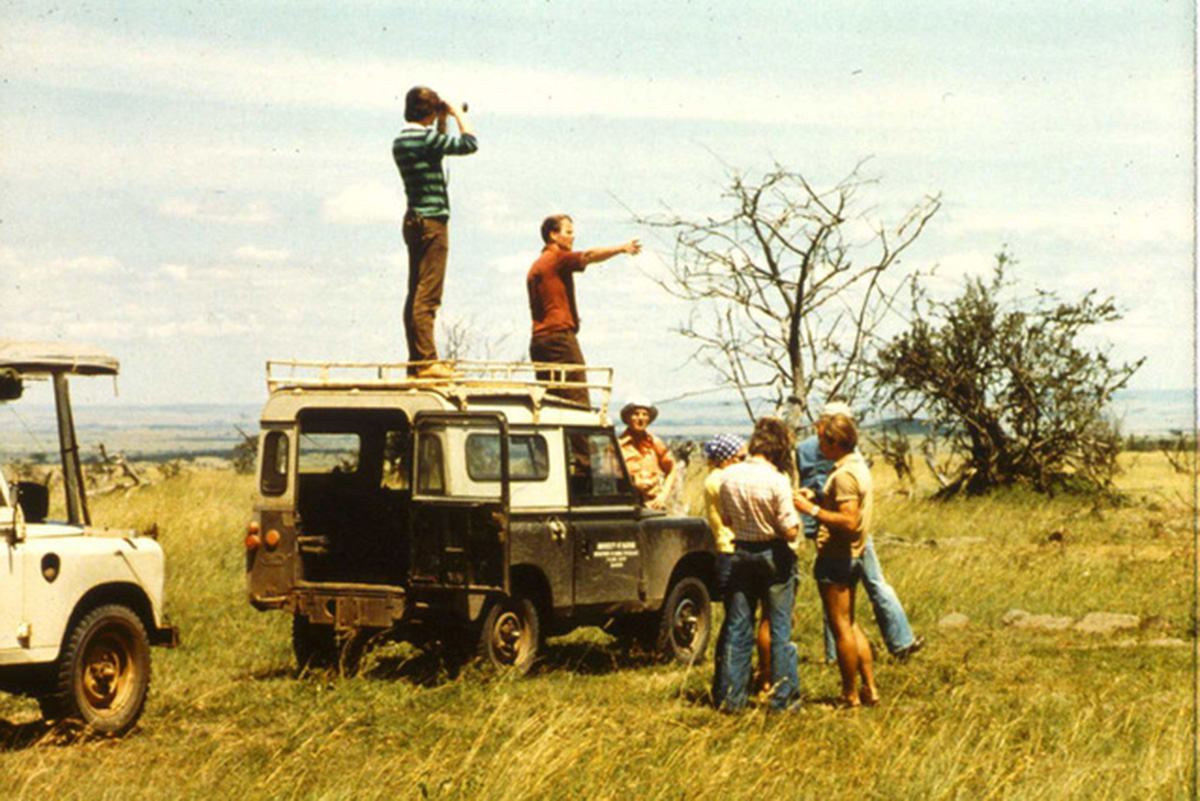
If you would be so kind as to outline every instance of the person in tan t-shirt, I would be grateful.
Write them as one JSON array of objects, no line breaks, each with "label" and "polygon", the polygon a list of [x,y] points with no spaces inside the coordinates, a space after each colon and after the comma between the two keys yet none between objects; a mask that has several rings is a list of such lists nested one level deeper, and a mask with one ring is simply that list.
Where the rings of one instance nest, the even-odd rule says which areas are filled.
[{"label": "person in tan t-shirt", "polygon": [[[858,435],[853,419],[843,414],[836,414],[821,423],[818,430],[820,452],[835,464],[824,486],[822,506],[814,503],[812,490],[801,490],[794,498],[795,509],[814,518],[820,525],[817,536],[817,556],[814,569],[826,615],[834,634],[842,687],[839,703],[849,707],[879,704],[879,694],[875,684],[870,649],[864,632],[854,618],[855,592],[863,571],[862,556],[872,517],[873,496],[871,475],[864,459],[856,450]],[[856,688],[860,675],[863,683],[861,694]]]}]

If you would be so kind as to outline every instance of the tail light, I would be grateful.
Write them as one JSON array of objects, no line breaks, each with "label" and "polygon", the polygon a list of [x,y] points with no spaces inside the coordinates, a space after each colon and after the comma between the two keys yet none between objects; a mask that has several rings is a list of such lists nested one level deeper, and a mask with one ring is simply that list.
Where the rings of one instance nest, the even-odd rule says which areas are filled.
[{"label": "tail light", "polygon": [[253,551],[258,549],[262,544],[262,540],[259,535],[260,529],[260,524],[256,521],[251,521],[247,526],[247,533],[244,543],[247,551]]}]

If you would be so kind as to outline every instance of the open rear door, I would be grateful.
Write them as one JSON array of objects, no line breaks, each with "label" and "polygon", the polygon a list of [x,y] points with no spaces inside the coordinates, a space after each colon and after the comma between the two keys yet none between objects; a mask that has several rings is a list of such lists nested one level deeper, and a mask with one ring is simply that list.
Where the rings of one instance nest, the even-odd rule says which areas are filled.
[{"label": "open rear door", "polygon": [[420,412],[414,419],[411,552],[409,588],[508,592],[509,541],[507,529],[510,493],[508,427],[504,416],[494,413]]}]

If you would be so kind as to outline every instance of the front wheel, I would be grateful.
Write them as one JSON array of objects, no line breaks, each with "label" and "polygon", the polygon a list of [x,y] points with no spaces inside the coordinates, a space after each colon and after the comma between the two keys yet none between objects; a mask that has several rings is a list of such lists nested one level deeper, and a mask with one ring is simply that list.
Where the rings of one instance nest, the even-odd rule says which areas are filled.
[{"label": "front wheel", "polygon": [[85,615],[70,630],[62,653],[56,665],[51,691],[38,699],[45,718],[52,720],[78,720],[95,733],[106,736],[119,736],[131,729],[142,713],[151,678],[149,643],[142,621],[130,608],[118,604],[99,606]]},{"label": "front wheel", "polygon": [[478,641],[477,654],[483,664],[501,674],[515,678],[525,675],[533,665],[537,655],[540,634],[538,612],[533,602],[525,598],[502,599],[492,604],[484,618]]},{"label": "front wheel", "polygon": [[658,636],[658,650],[663,658],[687,664],[703,663],[712,627],[712,615],[710,595],[706,584],[698,578],[688,576],[673,585],[665,600],[660,614]]}]

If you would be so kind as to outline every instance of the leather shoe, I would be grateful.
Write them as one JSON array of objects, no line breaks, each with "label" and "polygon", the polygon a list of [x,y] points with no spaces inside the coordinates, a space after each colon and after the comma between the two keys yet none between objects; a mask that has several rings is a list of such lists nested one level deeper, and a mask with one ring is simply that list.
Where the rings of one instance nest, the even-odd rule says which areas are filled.
[{"label": "leather shoe", "polygon": [[441,362],[436,362],[420,369],[416,374],[416,378],[421,379],[451,379],[459,377],[460,374],[456,372]]},{"label": "leather shoe", "polygon": [[910,645],[897,651],[892,655],[899,661],[904,661],[924,648],[925,644],[925,638],[917,636]]}]

